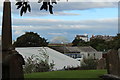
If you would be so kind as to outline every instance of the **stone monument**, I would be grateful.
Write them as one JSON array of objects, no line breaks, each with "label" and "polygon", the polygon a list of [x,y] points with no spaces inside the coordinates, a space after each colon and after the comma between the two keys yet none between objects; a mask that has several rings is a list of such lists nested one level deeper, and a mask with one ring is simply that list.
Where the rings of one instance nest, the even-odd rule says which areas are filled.
[{"label": "stone monument", "polygon": [[24,65],[24,60],[22,56],[18,53],[12,45],[12,29],[11,14],[11,2],[9,0],[5,0],[4,5],[3,11],[3,15],[2,30],[2,80],[23,80],[24,78],[22,65]]},{"label": "stone monument", "polygon": [[106,58],[106,63],[107,71],[108,73],[102,76],[101,77],[105,80],[120,80],[120,49],[118,50],[112,50],[108,51]]}]

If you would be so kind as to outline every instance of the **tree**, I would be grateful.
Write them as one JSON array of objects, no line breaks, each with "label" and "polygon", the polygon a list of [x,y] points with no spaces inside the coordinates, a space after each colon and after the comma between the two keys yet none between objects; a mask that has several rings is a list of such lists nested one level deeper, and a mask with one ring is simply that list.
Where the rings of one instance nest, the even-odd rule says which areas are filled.
[{"label": "tree", "polygon": [[72,42],[73,46],[78,46],[78,44],[82,43],[86,42],[85,41],[81,39],[77,39],[75,38]]},{"label": "tree", "polygon": [[21,36],[17,38],[16,42],[14,44],[15,47],[36,47],[47,46],[48,44],[47,40],[44,38],[40,37],[37,33],[31,32],[27,32]]},{"label": "tree", "polygon": [[97,38],[93,39],[91,39],[89,43],[89,45],[93,47],[94,48],[99,51],[103,51],[106,50],[107,46],[106,48],[106,44],[105,40]]},{"label": "tree", "polygon": [[117,37],[116,35],[111,43],[111,48],[117,50],[120,48],[120,34],[117,34]]}]

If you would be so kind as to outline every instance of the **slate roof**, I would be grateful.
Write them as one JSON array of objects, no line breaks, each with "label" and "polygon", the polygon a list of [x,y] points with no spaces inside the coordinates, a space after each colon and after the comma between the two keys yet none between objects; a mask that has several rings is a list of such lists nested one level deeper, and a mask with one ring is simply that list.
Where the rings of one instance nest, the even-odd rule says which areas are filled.
[{"label": "slate roof", "polygon": [[97,50],[90,46],[86,46],[84,47],[78,47],[81,51],[82,52],[97,52]]},{"label": "slate roof", "polygon": [[77,47],[66,47],[66,49],[67,49],[69,53],[75,53],[73,52],[77,53],[80,53],[80,49]]},{"label": "slate roof", "polygon": [[55,47],[56,46],[52,47],[51,48],[62,53],[74,53],[87,52],[97,52],[95,49],[90,46],[78,47],[71,47],[65,46],[61,46],[57,47],[59,46]]}]

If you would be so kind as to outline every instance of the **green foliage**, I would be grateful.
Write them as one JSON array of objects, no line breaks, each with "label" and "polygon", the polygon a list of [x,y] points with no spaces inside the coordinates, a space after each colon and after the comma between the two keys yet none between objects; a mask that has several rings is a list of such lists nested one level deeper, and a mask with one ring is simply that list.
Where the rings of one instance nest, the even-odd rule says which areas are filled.
[{"label": "green foliage", "polygon": [[115,38],[114,36],[114,40],[112,42],[112,48],[116,50],[118,50],[120,47],[120,34],[118,34]]},{"label": "green foliage", "polygon": [[78,43],[77,47],[78,46],[89,46],[89,42],[82,42]]},{"label": "green foliage", "polygon": [[81,39],[77,39],[75,38],[72,42],[73,46],[78,46],[79,43],[85,43],[85,41]]},{"label": "green foliage", "polygon": [[89,45],[93,47],[94,48],[99,51],[103,51],[107,49],[107,44],[106,46],[105,40],[96,38],[97,39],[94,39],[90,40]]},{"label": "green foliage", "polygon": [[88,59],[84,59],[82,63],[81,64],[81,69],[89,70],[94,69],[98,68],[97,67],[97,60],[95,60],[90,58]]},{"label": "green foliage", "polygon": [[86,42],[79,39],[74,39],[72,43],[73,43],[73,46],[90,46],[94,48],[98,51],[107,51],[111,49],[113,49],[118,50],[120,47],[120,34],[119,34],[113,38],[114,39],[110,41],[106,41],[102,39],[97,38],[93,39],[89,40],[91,41]]},{"label": "green foliage", "polygon": [[[45,50],[40,50],[40,53],[39,53],[40,55],[33,55],[27,58],[26,58],[25,65],[23,66],[24,73],[33,73],[33,72],[46,72],[52,70],[55,64],[54,64],[54,61],[52,63],[49,64],[48,61],[49,60],[49,56],[47,55],[47,52]],[[40,56],[42,56],[40,57]],[[41,57],[43,57],[41,58]],[[43,59],[42,59],[43,58]]]},{"label": "green foliage", "polygon": [[90,46],[91,46],[97,50],[100,51],[105,51],[103,50],[107,51],[111,49],[113,49],[118,50],[120,47],[120,35],[119,34],[112,39],[114,40],[108,41],[97,39],[91,40],[90,42]]},{"label": "green foliage", "polygon": [[15,47],[36,47],[47,46],[48,44],[47,40],[44,38],[40,37],[37,33],[31,32],[27,32],[21,36],[17,38],[16,42],[14,44]]},{"label": "green foliage", "polygon": [[33,59],[36,57],[33,55],[30,57],[28,57],[23,68],[24,72],[24,73],[28,73],[39,72],[45,72],[49,71],[53,68],[54,64],[52,63],[50,63],[50,66],[46,60],[44,61],[40,59],[36,58],[37,59]]}]

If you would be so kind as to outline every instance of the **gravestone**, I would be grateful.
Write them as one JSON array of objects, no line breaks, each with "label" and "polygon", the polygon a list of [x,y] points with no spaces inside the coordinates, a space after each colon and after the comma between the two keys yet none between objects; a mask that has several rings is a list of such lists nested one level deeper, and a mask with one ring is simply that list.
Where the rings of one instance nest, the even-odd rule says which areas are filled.
[{"label": "gravestone", "polygon": [[112,50],[108,52],[107,55],[108,62],[109,66],[108,64],[109,68],[109,72],[110,74],[119,76],[119,68],[120,70],[119,66],[120,64],[119,60],[118,51],[114,50]]},{"label": "gravestone", "polygon": [[[0,43],[0,80],[1,80],[2,76],[2,48]],[[1,44],[1,40],[0,42]]]},{"label": "gravestone", "polygon": [[23,80],[24,78],[22,65],[24,65],[24,60],[22,56],[18,53],[12,45],[12,29],[11,14],[11,4],[9,0],[5,0],[4,5],[3,11],[3,15],[2,30],[2,80]]},{"label": "gravestone", "polygon": [[120,76],[120,49],[118,50],[119,62],[119,78]]},{"label": "gravestone", "polygon": [[120,59],[120,49],[118,49],[119,61]]}]

